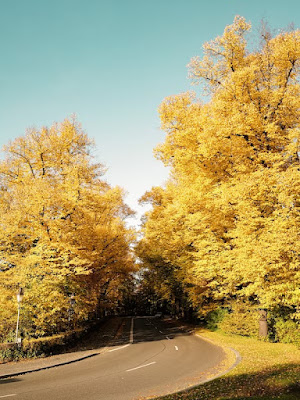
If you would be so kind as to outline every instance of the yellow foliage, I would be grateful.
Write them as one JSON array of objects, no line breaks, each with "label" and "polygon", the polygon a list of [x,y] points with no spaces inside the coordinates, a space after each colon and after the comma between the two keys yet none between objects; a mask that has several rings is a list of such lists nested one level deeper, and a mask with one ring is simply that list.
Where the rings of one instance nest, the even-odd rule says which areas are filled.
[{"label": "yellow foliage", "polygon": [[204,45],[204,58],[194,57],[189,65],[190,76],[195,84],[206,82],[211,98],[206,104],[201,104],[193,92],[167,97],[159,109],[162,128],[166,133],[166,141],[157,147],[156,156],[171,168],[171,177],[165,188],[154,188],[147,197],[154,207],[146,216],[143,230],[144,234],[138,255],[145,260],[152,254],[159,254],[163,261],[172,265],[178,281],[192,304],[205,308],[210,301],[225,302],[229,299],[241,297],[261,306],[271,308],[277,306],[295,308],[300,304],[299,231],[300,220],[299,133],[300,86],[299,81],[300,53],[300,31],[282,33],[273,38],[266,32],[262,32],[262,46],[251,53],[247,48],[246,34],[252,27],[241,17],[236,17],[232,25],[226,27],[223,35]]},{"label": "yellow foliage", "polygon": [[14,293],[19,285],[25,288],[24,309],[22,314],[27,322],[27,333],[36,334],[52,333],[66,328],[68,323],[69,295],[74,292],[76,296],[75,318],[80,321],[85,319],[98,308],[100,300],[107,296],[107,288],[121,286],[135,268],[129,245],[134,241],[134,233],[125,226],[124,219],[133,213],[123,202],[123,191],[119,187],[111,188],[101,177],[105,170],[103,166],[94,162],[91,154],[93,143],[83,131],[75,119],[67,119],[63,123],[53,125],[50,129],[32,130],[5,147],[7,159],[0,163],[0,284],[2,304],[9,303],[11,297],[16,298]]}]

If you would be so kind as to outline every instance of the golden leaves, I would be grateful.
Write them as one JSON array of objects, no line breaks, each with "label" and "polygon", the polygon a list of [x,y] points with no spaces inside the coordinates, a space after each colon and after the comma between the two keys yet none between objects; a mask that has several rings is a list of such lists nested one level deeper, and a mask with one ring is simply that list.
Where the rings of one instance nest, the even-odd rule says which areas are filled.
[{"label": "golden leaves", "polygon": [[[300,302],[299,233],[300,216],[299,211],[299,107],[300,103],[299,66],[300,61],[299,44],[299,31],[282,33],[274,38],[265,34],[261,49],[250,53],[246,49],[247,44],[245,35],[250,29],[244,18],[236,17],[233,24],[225,28],[224,35],[204,45],[204,58],[193,58],[189,66],[191,78],[197,83],[204,80],[209,83],[211,98],[207,104],[200,104],[193,93],[185,93],[166,98],[159,110],[163,129],[166,133],[166,141],[156,148],[156,156],[171,168],[171,179],[164,188],[157,188],[148,195],[154,209],[148,212],[144,227],[143,250],[145,256],[152,254],[160,255],[163,261],[174,268],[177,283],[195,305],[197,297],[191,282],[202,279],[209,289],[199,294],[198,303],[204,298],[220,301],[235,296],[259,301],[267,307],[283,306],[294,307]],[[157,271],[157,263],[152,264]]]},{"label": "golden leaves", "polygon": [[[126,228],[124,219],[133,213],[124,203],[122,188],[111,188],[106,182],[101,180],[104,169],[101,164],[95,163],[91,155],[93,143],[82,130],[80,124],[74,119],[67,120],[60,124],[54,124],[52,127],[29,131],[25,137],[18,138],[6,147],[7,157],[5,162],[0,163],[0,208],[1,212],[0,233],[0,255],[1,265],[5,265],[5,271],[0,272],[0,285],[10,291],[19,285],[26,287],[25,291],[32,301],[32,305],[25,303],[28,316],[28,331],[34,323],[43,331],[47,332],[46,320],[52,328],[62,329],[58,321],[66,322],[63,316],[68,306],[68,293],[76,292],[78,303],[78,315],[83,319],[96,308],[100,294],[101,285],[116,286],[126,279],[130,279],[130,272],[135,268],[130,246],[134,238],[133,232]],[[50,291],[58,295],[43,297]],[[41,304],[41,308],[38,320],[36,310]],[[52,313],[53,308],[58,312]]]}]

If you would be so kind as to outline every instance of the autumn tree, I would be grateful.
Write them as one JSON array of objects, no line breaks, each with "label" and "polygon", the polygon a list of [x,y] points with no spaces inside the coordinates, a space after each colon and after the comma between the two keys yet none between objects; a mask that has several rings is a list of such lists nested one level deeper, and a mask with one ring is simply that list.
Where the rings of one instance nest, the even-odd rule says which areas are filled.
[{"label": "autumn tree", "polygon": [[134,239],[134,233],[126,227],[124,219],[133,213],[123,202],[123,190],[117,187],[113,188],[102,178],[105,171],[104,167],[94,161],[92,153],[93,143],[83,131],[77,120],[73,118],[47,128],[29,130],[26,136],[18,138],[5,147],[6,159],[0,163],[0,207],[1,211],[0,232],[0,314],[8,326],[9,317],[13,312],[16,288],[20,286],[25,289],[24,307],[22,312],[27,334],[48,334],[68,328],[69,295],[74,292],[76,296],[74,323],[84,321],[101,306],[102,302],[113,304],[119,296],[118,288],[130,275],[134,268],[130,245]]},{"label": "autumn tree", "polygon": [[191,251],[192,247],[190,232],[185,229],[187,218],[186,210],[183,206],[183,201],[181,188],[173,182],[169,181],[164,189],[157,187],[148,192],[142,197],[141,202],[152,204],[153,210],[148,212],[145,218],[145,223],[143,229],[143,237],[136,247],[136,253],[147,273],[144,274],[146,278],[145,283],[148,290],[156,294],[157,300],[164,303],[167,301],[169,310],[175,314],[183,314],[188,312],[191,305],[189,300],[187,294],[195,285],[190,279],[189,270],[190,265],[194,262],[194,256]]},{"label": "autumn tree", "polygon": [[[202,311],[218,304],[227,304],[230,300],[243,299],[263,308],[274,309],[283,306],[291,310],[293,317],[299,318],[300,288],[299,249],[299,139],[299,99],[300,31],[283,32],[273,38],[266,30],[262,30],[260,47],[251,51],[247,48],[247,35],[252,26],[241,17],[236,17],[233,24],[225,28],[223,35],[204,45],[204,57],[194,57],[189,64],[189,75],[194,84],[203,84],[210,99],[205,103],[197,98],[193,92],[167,97],[159,109],[163,129],[166,133],[166,141],[156,149],[156,156],[171,168],[170,183],[160,190],[160,205],[152,199],[153,210],[148,213],[144,226],[144,237],[139,247],[144,247],[146,256],[157,249],[165,262],[172,258],[173,267],[179,263],[184,266],[182,282],[187,282],[186,288],[190,301]],[[170,184],[175,188],[176,195],[170,198]],[[165,201],[166,207],[162,214],[161,205]]]}]

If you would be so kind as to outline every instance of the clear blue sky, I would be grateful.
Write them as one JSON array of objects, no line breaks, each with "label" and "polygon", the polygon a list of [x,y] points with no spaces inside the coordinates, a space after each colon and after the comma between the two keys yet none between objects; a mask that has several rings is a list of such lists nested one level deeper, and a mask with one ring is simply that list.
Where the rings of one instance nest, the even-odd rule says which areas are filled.
[{"label": "clear blue sky", "polygon": [[160,162],[154,159],[152,151],[156,145],[164,140],[164,134],[160,131],[157,109],[164,97],[191,89],[187,76],[186,65],[193,56],[202,54],[203,43],[221,34],[225,26],[232,23],[235,15],[241,15],[252,22],[254,34],[262,18],[274,29],[286,28],[292,22],[298,29],[300,22],[300,2],[296,0],[215,0],[209,1],[193,0],[0,0],[0,44],[1,52],[0,75],[0,147],[12,139],[25,133],[26,127],[48,125],[76,113],[85,130],[96,142],[98,159],[108,167],[107,180],[113,185],[120,185],[128,192],[127,203],[137,210],[137,199],[153,186],[162,184],[167,176],[167,171]]}]

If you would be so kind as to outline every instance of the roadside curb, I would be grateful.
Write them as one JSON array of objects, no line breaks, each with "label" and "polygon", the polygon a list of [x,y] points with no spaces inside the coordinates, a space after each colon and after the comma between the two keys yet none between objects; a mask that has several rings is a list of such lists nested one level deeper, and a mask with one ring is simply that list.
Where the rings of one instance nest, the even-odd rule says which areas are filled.
[{"label": "roadside curb", "polygon": [[101,352],[97,353],[95,353],[91,354],[71,360],[57,363],[49,365],[42,367],[32,369],[28,369],[21,371],[13,373],[5,374],[0,375],[0,379],[4,379],[21,375],[24,375],[29,373],[36,372],[61,366],[70,364],[78,362],[88,358],[94,357],[95,356],[101,354]]},{"label": "roadside curb", "polygon": [[192,330],[194,336],[195,336],[203,340],[208,342],[213,345],[222,349],[226,348],[233,352],[235,356],[235,360],[233,364],[228,368],[226,370],[219,373],[210,378],[205,379],[200,382],[186,388],[182,390],[180,390],[176,392],[171,392],[167,394],[170,395],[175,394],[179,395],[185,393],[189,391],[197,388],[226,374],[236,367],[242,360],[242,358],[238,351],[230,347],[224,347],[218,344],[217,344],[212,340],[204,337],[199,334],[195,333],[195,329]]},{"label": "roadside curb", "polygon": [[[53,368],[70,364],[74,363],[90,358],[94,357],[98,355],[103,354],[107,351],[112,341],[116,338],[121,327],[123,323],[123,319],[119,325],[113,338],[112,337],[108,343],[107,343],[105,347],[99,349],[100,351],[87,354],[87,355],[76,357],[73,359],[66,361],[56,362],[56,363],[43,366],[35,368],[29,368],[29,366],[26,370],[24,365],[24,370],[21,370],[17,372],[13,372],[6,374],[0,374],[0,380],[22,375],[24,375],[30,373],[36,372]],[[34,361],[38,361],[38,357],[37,359],[31,360]],[[47,358],[47,357],[43,359],[41,360],[46,360]],[[30,363],[30,361],[27,362]]]},{"label": "roadside curb", "polygon": [[206,379],[199,383],[188,388],[178,392],[178,393],[185,392],[185,391],[196,387],[203,384],[211,381],[226,374],[236,367],[242,360],[242,357],[238,351],[228,346],[222,346],[218,344],[212,340],[203,336],[198,333],[195,332],[197,328],[193,327],[186,327],[188,328],[188,332],[201,339],[208,342],[213,345],[220,348],[224,351],[224,349],[228,349],[229,350],[234,354],[235,358],[235,360],[231,366],[224,371],[221,372],[215,375],[211,378]]},{"label": "roadside curb", "polygon": [[[229,347],[224,347],[218,344],[217,344],[212,340],[200,335],[196,333],[195,336],[199,337],[199,338],[208,342],[222,349],[228,348],[231,352],[233,352],[235,356],[235,360],[233,364],[228,368],[224,371],[221,372],[213,377],[206,380],[200,383],[203,384],[209,382],[213,380],[226,374],[236,367],[242,360],[242,357],[238,351],[233,348]],[[195,385],[198,386],[200,385]]]}]

